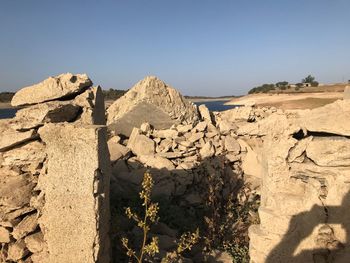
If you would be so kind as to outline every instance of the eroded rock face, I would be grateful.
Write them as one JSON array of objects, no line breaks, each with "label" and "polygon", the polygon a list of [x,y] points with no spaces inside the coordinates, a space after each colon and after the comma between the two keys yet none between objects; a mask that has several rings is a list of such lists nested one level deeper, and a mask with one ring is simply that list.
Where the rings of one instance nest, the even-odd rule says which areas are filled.
[{"label": "eroded rock face", "polygon": [[350,206],[350,186],[348,182],[350,171],[349,144],[348,134],[349,124],[345,122],[349,113],[346,100],[337,102],[312,110],[288,112],[284,114],[276,113],[256,123],[252,123],[240,128],[241,134],[263,136],[264,144],[262,156],[262,166],[263,170],[261,196],[261,205],[259,209],[260,224],[251,227],[249,232],[250,240],[250,256],[252,262],[261,263],[290,262],[326,262],[331,258],[333,262],[346,262],[350,254],[348,236],[350,225],[350,216],[345,212]]},{"label": "eroded rock face", "polygon": [[[107,124],[116,129],[121,125],[125,126],[124,130],[119,130],[119,132],[129,136],[133,127],[139,127],[144,122],[148,122],[154,127],[159,129],[170,128],[171,125],[175,123],[190,123],[198,119],[197,107],[187,101],[180,93],[157,78],[155,77],[147,77],[140,81],[123,96],[114,102],[107,110]],[[132,114],[132,112],[137,112],[137,114]],[[129,115],[134,116],[131,119]]]},{"label": "eroded rock face", "polygon": [[92,81],[88,77],[86,74],[78,74],[74,75],[70,73],[66,73],[54,77],[50,77],[47,79],[35,85],[26,87],[17,92],[14,96],[11,102],[11,106],[20,106],[40,103],[44,102],[58,99],[70,96],[70,95],[79,94],[92,85]]},{"label": "eroded rock face", "polygon": [[31,130],[22,132],[16,130],[12,125],[11,120],[3,119],[5,120],[0,120],[0,131],[1,135],[0,140],[0,152],[5,151],[14,147],[20,144],[31,140],[37,137],[35,130]]},{"label": "eroded rock face", "polygon": [[[110,167],[106,136],[106,128],[99,126],[85,126],[49,124],[39,130],[40,136],[47,146],[48,161],[47,166],[47,175],[42,179],[40,186],[45,195],[45,203],[42,216],[39,220],[40,228],[50,230],[44,233],[49,252],[48,262],[109,262],[109,239],[108,235],[109,227],[109,189]],[[79,216],[72,212],[79,211]],[[67,243],[67,236],[71,240]]]},{"label": "eroded rock face", "polygon": [[69,122],[74,120],[77,118],[80,108],[79,106],[73,105],[69,102],[54,101],[35,105],[22,109],[18,110],[14,119],[15,124],[13,126],[18,130],[27,130],[36,128],[45,124],[43,123],[48,123]]}]

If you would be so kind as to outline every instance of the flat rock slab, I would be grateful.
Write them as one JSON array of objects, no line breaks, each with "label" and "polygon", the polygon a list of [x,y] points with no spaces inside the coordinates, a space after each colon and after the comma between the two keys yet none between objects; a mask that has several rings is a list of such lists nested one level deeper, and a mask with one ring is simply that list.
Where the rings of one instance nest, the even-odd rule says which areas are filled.
[{"label": "flat rock slab", "polygon": [[74,75],[70,73],[66,73],[54,77],[50,77],[47,79],[37,84],[23,88],[16,93],[12,99],[11,104],[13,106],[20,106],[40,103],[67,97],[71,95],[82,93],[84,90],[92,85],[92,81],[88,77],[86,74],[78,74]]},{"label": "flat rock slab", "polygon": [[169,129],[172,125],[176,123],[176,120],[171,119],[168,114],[163,111],[159,108],[149,103],[145,102],[141,102],[135,106],[128,112],[119,119],[115,121],[108,126],[109,129],[115,131],[115,134],[121,134],[129,137],[134,127],[140,127],[143,123],[147,122],[152,125],[156,129]]},{"label": "flat rock slab", "polygon": [[13,120],[9,120],[3,119],[5,120],[0,120],[0,152],[6,151],[20,144],[36,138],[37,136],[34,130],[30,130],[25,132],[20,132],[18,131],[13,127],[11,121]]},{"label": "flat rock slab", "polygon": [[56,263],[66,262],[71,263],[80,262],[93,263],[97,262],[110,263],[109,252],[109,198],[110,164],[106,139],[107,135],[106,128],[102,126],[86,126],[70,124],[48,124],[39,129],[40,136],[47,146],[48,161],[47,166],[47,174],[40,183],[42,190],[45,194],[45,203],[42,216],[39,220],[40,227],[45,230],[45,237],[48,247],[49,255],[45,262]]},{"label": "flat rock slab", "polygon": [[68,102],[60,101],[53,101],[49,102],[35,105],[17,111],[13,126],[18,130],[26,130],[38,127],[44,125],[44,123],[48,123],[69,122],[75,119],[79,113],[80,107],[76,105],[72,105],[68,100]]}]

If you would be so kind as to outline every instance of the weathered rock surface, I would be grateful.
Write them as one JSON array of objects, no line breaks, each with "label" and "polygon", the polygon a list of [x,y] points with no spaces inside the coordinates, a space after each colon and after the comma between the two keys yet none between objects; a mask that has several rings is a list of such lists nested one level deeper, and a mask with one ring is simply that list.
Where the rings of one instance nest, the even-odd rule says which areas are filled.
[{"label": "weathered rock surface", "polygon": [[350,127],[346,121],[349,117],[348,101],[336,101],[336,102],[317,109],[273,114],[263,120],[240,127],[239,133],[251,136],[263,136],[264,144],[261,161],[262,167],[261,205],[259,209],[260,224],[249,228],[251,261],[256,263],[289,262],[326,262],[331,258],[331,262],[346,262],[349,255],[347,232],[350,228],[349,217],[344,211],[350,207],[348,176],[350,171],[349,142],[348,136]]},{"label": "weathered rock surface", "polygon": [[147,166],[158,169],[164,169],[171,170],[175,169],[175,167],[172,162],[165,158],[160,156],[148,155],[141,155],[137,157],[139,158],[139,160]]},{"label": "weathered rock surface", "polygon": [[136,155],[151,155],[155,153],[155,144],[153,140],[142,134],[138,128],[134,128],[131,134],[128,142],[127,147],[132,150],[132,152]]},{"label": "weathered rock surface", "polygon": [[37,138],[36,132],[34,130],[30,130],[25,132],[20,132],[18,130],[17,132],[15,128],[11,126],[11,120],[0,120],[0,131],[1,135],[0,140],[0,152],[5,151],[27,141]]},{"label": "weathered rock surface", "polygon": [[350,164],[350,139],[342,137],[329,136],[331,137],[316,137],[311,140],[308,145],[306,149],[306,153],[307,157],[314,161],[317,165],[322,166],[329,166],[333,167],[346,166]]},{"label": "weathered rock surface", "polygon": [[0,175],[0,212],[5,211],[9,211],[20,208],[29,203],[31,195],[32,190],[34,187],[34,185],[28,177],[23,175],[20,175],[16,172],[6,168],[2,167],[0,170],[1,177]]},{"label": "weathered rock surface", "polygon": [[77,122],[83,124],[106,125],[105,109],[104,98],[102,90],[100,86],[98,86],[87,90],[83,93],[79,95],[74,99],[73,104],[82,107],[82,112],[80,117]]},{"label": "weathered rock surface", "polygon": [[26,216],[14,229],[12,233],[12,236],[17,240],[22,238],[35,231],[38,225],[38,215],[36,214],[31,214],[33,215]]},{"label": "weathered rock surface", "polygon": [[[49,253],[47,262],[109,262],[109,239],[108,235],[109,225],[109,189],[110,167],[108,150],[106,142],[106,129],[100,126],[83,126],[52,124],[48,124],[39,130],[40,136],[47,146],[48,161],[47,166],[47,174],[40,183],[40,187],[45,194],[45,204],[43,209],[42,216],[39,220],[40,227],[45,230],[45,239],[47,243]],[[72,211],[80,211],[78,216]]]},{"label": "weathered rock surface", "polygon": [[69,122],[75,120],[81,107],[73,105],[69,102],[51,101],[53,102],[49,102],[35,105],[22,109],[18,110],[14,119],[15,124],[13,126],[18,130],[27,130],[35,128],[44,125],[44,123],[48,123]]},{"label": "weathered rock surface", "polygon": [[50,77],[47,79],[35,85],[26,87],[18,91],[14,96],[11,102],[11,106],[18,106],[41,103],[44,102],[68,97],[72,95],[79,94],[92,85],[91,81],[86,74],[78,74],[74,75],[70,73],[66,73],[54,77]]},{"label": "weathered rock surface", "polygon": [[107,113],[108,117],[107,122],[111,129],[121,129],[117,127],[122,125],[123,129],[116,132],[119,133],[123,133],[128,136],[129,136],[133,127],[139,127],[144,122],[148,122],[154,127],[158,129],[170,128],[171,124],[184,122],[190,123],[193,121],[198,119],[198,113],[196,107],[190,103],[177,91],[155,77],[147,77],[140,81],[123,96],[117,100],[108,108]]}]

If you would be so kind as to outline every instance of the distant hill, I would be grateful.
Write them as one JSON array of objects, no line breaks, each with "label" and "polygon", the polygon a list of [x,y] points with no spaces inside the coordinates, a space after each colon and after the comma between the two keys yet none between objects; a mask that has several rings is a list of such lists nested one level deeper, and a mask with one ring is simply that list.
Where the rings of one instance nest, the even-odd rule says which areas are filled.
[{"label": "distant hill", "polygon": [[13,92],[0,92],[0,102],[3,103],[7,103],[11,102],[12,98],[13,97],[15,93]]},{"label": "distant hill", "polygon": [[279,93],[307,93],[328,92],[343,92],[345,88],[345,87],[350,84],[342,83],[338,83],[334,84],[321,84],[315,87],[310,86],[308,87],[300,85],[299,86],[293,85],[289,85],[280,87],[275,85],[276,84],[265,84],[259,87],[254,88],[249,91],[248,94],[265,93],[269,93],[274,94]]}]

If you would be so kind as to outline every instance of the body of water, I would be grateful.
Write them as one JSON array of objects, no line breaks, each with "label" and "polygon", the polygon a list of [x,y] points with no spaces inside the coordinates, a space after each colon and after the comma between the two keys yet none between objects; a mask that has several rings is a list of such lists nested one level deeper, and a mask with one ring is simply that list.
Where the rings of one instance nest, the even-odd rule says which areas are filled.
[{"label": "body of water", "polygon": [[204,104],[209,110],[210,111],[223,111],[235,108],[235,107],[239,107],[235,105],[225,105],[223,104],[229,101],[225,100],[222,100],[224,101],[209,101],[197,102],[193,103],[196,104],[198,106],[202,104]]},{"label": "body of water", "polygon": [[[204,101],[202,102],[196,102],[195,104],[198,106],[202,104],[206,105],[207,108],[211,111],[223,111],[231,109],[236,107],[238,106],[232,105],[224,105],[225,102],[228,102],[226,101]],[[13,118],[15,115],[17,111],[17,109],[11,108],[7,109],[0,109],[0,119],[11,118]]]},{"label": "body of water", "polygon": [[17,111],[18,110],[14,108],[10,108],[8,109],[0,109],[0,119],[11,118],[13,118],[15,115]]}]

